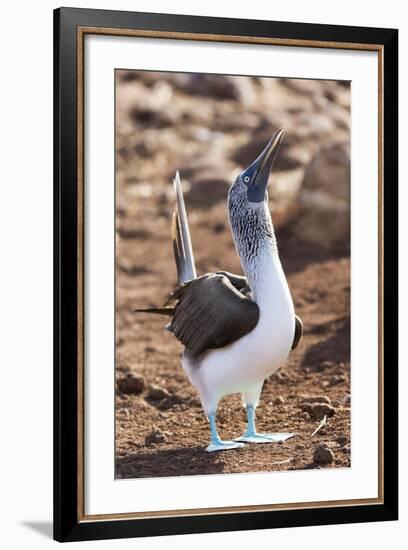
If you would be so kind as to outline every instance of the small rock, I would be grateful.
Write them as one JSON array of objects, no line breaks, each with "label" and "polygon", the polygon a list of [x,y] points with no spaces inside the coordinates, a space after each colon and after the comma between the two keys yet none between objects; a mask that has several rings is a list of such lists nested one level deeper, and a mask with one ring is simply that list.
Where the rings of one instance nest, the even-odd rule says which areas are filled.
[{"label": "small rock", "polygon": [[315,448],[313,456],[313,461],[318,464],[331,464],[334,460],[334,454],[331,448],[325,443],[319,443]]},{"label": "small rock", "polygon": [[351,398],[350,394],[347,394],[343,399],[341,403],[342,403],[342,405],[346,406],[350,406],[351,402]]},{"label": "small rock", "polygon": [[304,403],[301,409],[308,413],[310,417],[314,420],[321,420],[325,416],[330,417],[334,415],[336,411],[334,407],[325,403]]},{"label": "small rock", "polygon": [[333,375],[329,381],[329,387],[331,387],[345,382],[345,377],[340,375]]},{"label": "small rock", "polygon": [[348,440],[349,439],[345,436],[343,435],[336,437],[336,442],[338,443],[339,447],[342,447],[347,444]]},{"label": "small rock", "polygon": [[169,392],[165,389],[155,385],[149,385],[148,390],[148,398],[154,401],[159,401],[163,399],[167,398],[170,396]]},{"label": "small rock", "polygon": [[284,404],[285,402],[285,401],[284,397],[280,395],[281,396],[277,396],[273,401],[273,404],[276,405]]},{"label": "small rock", "polygon": [[164,433],[158,429],[155,428],[146,436],[145,441],[145,445],[148,446],[156,444],[165,442],[166,441],[166,437]]},{"label": "small rock", "polygon": [[[116,371],[118,372],[125,373],[129,373],[130,369],[128,365],[126,363],[118,362],[116,365]],[[119,345],[118,342],[117,340],[117,345]]]},{"label": "small rock", "polygon": [[304,403],[327,403],[325,404],[331,405],[331,401],[329,397],[327,396],[319,396],[315,395],[317,396],[306,396],[302,398],[301,402]]},{"label": "small rock", "polygon": [[145,388],[145,382],[143,377],[139,375],[136,375],[129,373],[124,377],[117,379],[117,387],[120,393],[127,394],[138,394],[142,393]]},{"label": "small rock", "polygon": [[288,382],[288,378],[287,374],[283,371],[278,371],[267,380],[269,380],[275,383],[282,384],[287,384]]}]

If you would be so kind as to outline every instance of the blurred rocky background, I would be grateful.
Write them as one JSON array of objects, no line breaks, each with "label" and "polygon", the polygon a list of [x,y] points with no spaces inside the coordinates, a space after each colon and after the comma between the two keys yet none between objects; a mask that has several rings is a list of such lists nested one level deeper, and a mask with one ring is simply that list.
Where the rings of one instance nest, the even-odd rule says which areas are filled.
[{"label": "blurred rocky background", "polygon": [[[323,466],[312,457],[329,456],[326,467],[350,465],[349,288],[350,186],[350,87],[348,82],[132,71],[118,70],[116,76],[116,261],[117,406],[116,411],[117,477],[134,477],[314,467]],[[271,445],[255,446],[210,458],[203,450],[207,441],[207,426],[198,401],[179,364],[180,344],[163,329],[163,319],[132,314],[132,307],[159,304],[176,281],[170,234],[170,220],[174,202],[171,182],[176,170],[180,170],[187,206],[198,273],[220,269],[241,272],[227,221],[226,196],[233,179],[258,156],[275,130],[285,127],[285,136],[271,176],[269,199],[282,262],[288,276],[297,311],[305,322],[305,338],[274,384],[265,384],[263,404],[266,429],[278,431],[276,424],[305,434],[273,449]],[[221,412],[226,425],[243,429],[244,417],[239,400],[233,396]],[[323,420],[310,411],[323,401],[329,421],[311,438],[312,424]],[[186,472],[179,460],[192,462]],[[201,433],[202,448],[196,446]],[[285,463],[276,466],[283,454]],[[248,453],[248,461],[242,459],[242,453]],[[184,424],[187,415],[190,428]]]}]

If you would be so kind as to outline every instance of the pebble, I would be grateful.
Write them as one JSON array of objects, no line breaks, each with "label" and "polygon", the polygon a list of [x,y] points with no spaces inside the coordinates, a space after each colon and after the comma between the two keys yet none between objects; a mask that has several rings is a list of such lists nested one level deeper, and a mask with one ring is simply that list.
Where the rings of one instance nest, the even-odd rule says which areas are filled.
[{"label": "pebble", "polygon": [[334,415],[336,411],[334,407],[325,403],[304,403],[301,409],[308,413],[311,418],[315,420],[321,420],[325,416],[330,417]]},{"label": "pebble", "polygon": [[148,398],[154,401],[159,401],[166,398],[170,396],[169,392],[167,390],[156,385],[149,385],[148,390]]},{"label": "pebble", "polygon": [[345,382],[346,378],[344,376],[338,375],[334,375],[330,378],[329,383],[329,387],[331,387]]},{"label": "pebble", "polygon": [[166,441],[166,437],[164,433],[160,430],[155,428],[146,436],[145,441],[145,445],[148,446],[156,444],[165,442]]},{"label": "pebble", "polygon": [[288,383],[288,377],[286,373],[282,371],[283,372],[279,371],[273,375],[269,378],[269,380],[275,383],[281,384],[285,384]]},{"label": "pebble", "polygon": [[331,405],[331,401],[329,397],[327,396],[311,395],[313,396],[304,396],[301,400],[302,403],[327,403],[325,404]]},{"label": "pebble", "polygon": [[145,380],[141,375],[137,375],[129,373],[125,377],[117,378],[117,387],[120,393],[127,394],[139,394],[143,392],[145,388]]},{"label": "pebble", "polygon": [[321,362],[319,366],[323,370],[330,368],[332,368],[334,366],[334,362],[332,361],[324,360],[326,361]]},{"label": "pebble", "polygon": [[284,404],[285,402],[285,400],[283,396],[279,395],[273,400],[273,404],[276,405]]},{"label": "pebble", "polygon": [[329,464],[333,462],[334,458],[334,454],[331,448],[325,443],[319,443],[315,448],[313,456],[313,461],[318,464]]}]

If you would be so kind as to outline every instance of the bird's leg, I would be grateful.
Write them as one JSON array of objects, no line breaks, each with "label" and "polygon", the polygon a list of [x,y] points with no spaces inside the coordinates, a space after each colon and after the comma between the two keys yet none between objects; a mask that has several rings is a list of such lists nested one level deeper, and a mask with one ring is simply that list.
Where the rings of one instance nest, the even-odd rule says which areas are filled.
[{"label": "bird's leg", "polygon": [[246,431],[243,435],[235,440],[240,442],[259,443],[269,443],[283,441],[290,438],[296,434],[290,433],[269,433],[265,434],[256,432],[255,415],[255,405],[246,403],[247,419],[247,427]]},{"label": "bird's leg", "polygon": [[206,447],[206,452],[211,452],[238,448],[244,446],[244,444],[236,441],[223,441],[219,436],[216,425],[216,413],[212,413],[208,415],[208,419],[210,424],[211,438],[210,444]]}]

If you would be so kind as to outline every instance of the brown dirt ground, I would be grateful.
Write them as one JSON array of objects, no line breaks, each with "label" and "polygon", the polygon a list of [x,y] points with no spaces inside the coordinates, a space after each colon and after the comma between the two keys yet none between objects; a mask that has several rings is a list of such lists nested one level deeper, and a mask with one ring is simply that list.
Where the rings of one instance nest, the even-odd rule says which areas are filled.
[{"label": "brown dirt ground", "polygon": [[[350,413],[349,260],[347,250],[339,249],[329,254],[315,246],[296,240],[287,225],[277,231],[278,245],[297,311],[304,323],[304,336],[299,345],[279,372],[266,381],[257,412],[258,431],[293,431],[297,436],[283,443],[248,445],[241,449],[208,454],[204,451],[209,439],[208,423],[202,411],[196,391],[190,384],[180,365],[181,345],[164,328],[166,320],[161,317],[132,313],[131,309],[160,303],[177,281],[169,232],[171,206],[163,194],[163,202],[140,199],[132,215],[132,224],[118,223],[116,295],[116,367],[117,379],[129,374],[142,375],[147,387],[139,394],[129,394],[116,390],[116,478],[128,478],[302,469],[320,467],[346,467],[350,466]],[[203,211],[189,209],[193,244],[198,273],[222,269],[241,273],[229,229],[225,222],[225,203],[212,209]],[[234,438],[245,430],[245,415],[240,396],[234,395],[222,399],[217,416],[221,438]],[[302,401],[311,396],[327,396],[336,412],[315,436],[311,437],[319,422],[302,409]],[[334,461],[327,466],[313,463],[313,451],[319,442],[327,443],[334,453]],[[157,401],[149,400],[147,386],[152,383],[166,390],[169,396]],[[146,444],[146,437],[155,430],[161,434],[162,442]]]}]

